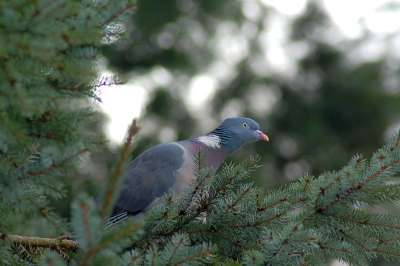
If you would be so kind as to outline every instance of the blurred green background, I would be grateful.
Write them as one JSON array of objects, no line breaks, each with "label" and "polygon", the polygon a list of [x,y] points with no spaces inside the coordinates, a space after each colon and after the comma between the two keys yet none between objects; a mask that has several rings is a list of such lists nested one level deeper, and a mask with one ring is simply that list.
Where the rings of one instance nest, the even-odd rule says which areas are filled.
[{"label": "blurred green background", "polygon": [[[136,13],[125,26],[129,32],[128,38],[101,48],[104,56],[99,63],[100,68],[126,77],[132,90],[139,88],[146,93],[145,103],[129,95],[131,104],[114,107],[123,111],[121,117],[113,118],[130,120],[133,116],[130,110],[144,104],[139,119],[141,127],[132,157],[161,142],[185,139],[211,131],[227,117],[242,116],[253,118],[270,138],[270,143],[254,143],[235,153],[227,161],[241,161],[250,154],[260,154],[262,166],[251,178],[257,185],[270,189],[292,182],[305,172],[310,172],[315,176],[327,170],[339,170],[356,154],[362,154],[367,158],[385,143],[400,123],[400,90],[399,86],[400,50],[399,1],[382,1],[371,16],[398,18],[387,28],[383,22],[381,29],[371,24],[369,15],[359,18],[356,31],[345,31],[334,22],[324,1],[283,1],[280,8],[266,1],[214,0],[138,0]],[[113,144],[107,149],[93,155],[82,163],[82,170],[71,182],[69,197],[53,204],[59,211],[68,217],[70,199],[82,190],[87,190],[94,196],[101,192],[115,158]],[[110,118],[105,114],[103,118],[86,129],[105,132]],[[346,1],[337,1],[342,4],[343,16],[349,16]],[[103,91],[116,91],[120,88],[102,88]],[[360,10],[368,3],[359,1]],[[382,213],[394,210],[382,207]],[[385,265],[376,260],[372,265]]]}]

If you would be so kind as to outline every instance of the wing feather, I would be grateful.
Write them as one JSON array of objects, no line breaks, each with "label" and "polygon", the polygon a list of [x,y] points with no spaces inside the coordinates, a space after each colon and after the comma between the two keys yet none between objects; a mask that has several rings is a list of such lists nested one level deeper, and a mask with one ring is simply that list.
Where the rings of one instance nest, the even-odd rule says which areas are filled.
[{"label": "wing feather", "polygon": [[183,159],[184,151],[180,145],[173,143],[164,143],[156,146],[146,151],[133,160],[128,167],[125,173],[123,184],[123,188],[115,205],[112,217],[117,214],[126,211],[133,214],[144,211],[152,202],[163,195],[174,183],[176,179],[176,174],[183,165]]}]

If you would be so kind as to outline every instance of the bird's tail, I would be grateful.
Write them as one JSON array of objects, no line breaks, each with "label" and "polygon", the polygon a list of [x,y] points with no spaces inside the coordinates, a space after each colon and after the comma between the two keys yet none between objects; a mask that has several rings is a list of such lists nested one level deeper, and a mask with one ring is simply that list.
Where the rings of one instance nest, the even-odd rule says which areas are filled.
[{"label": "bird's tail", "polygon": [[128,217],[128,212],[126,211],[120,211],[122,212],[115,213],[114,212],[110,218],[109,218],[107,223],[105,227],[106,228],[108,228],[118,223],[127,219]]}]

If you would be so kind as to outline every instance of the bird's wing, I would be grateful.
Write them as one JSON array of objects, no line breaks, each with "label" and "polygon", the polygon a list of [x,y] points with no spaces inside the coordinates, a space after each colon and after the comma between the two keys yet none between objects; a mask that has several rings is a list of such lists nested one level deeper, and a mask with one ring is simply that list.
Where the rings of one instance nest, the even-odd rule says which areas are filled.
[{"label": "bird's wing", "polygon": [[144,152],[131,162],[126,171],[123,183],[123,188],[114,208],[113,215],[126,211],[133,214],[144,211],[152,202],[163,195],[175,182],[177,173],[181,168],[184,162],[183,156],[184,152],[183,147],[175,143],[164,143],[156,146]]}]

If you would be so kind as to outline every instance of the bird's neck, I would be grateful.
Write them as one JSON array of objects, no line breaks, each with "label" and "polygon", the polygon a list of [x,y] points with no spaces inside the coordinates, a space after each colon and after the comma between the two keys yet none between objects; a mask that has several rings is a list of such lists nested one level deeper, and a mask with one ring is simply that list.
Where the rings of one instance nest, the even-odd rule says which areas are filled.
[{"label": "bird's neck", "polygon": [[219,128],[205,135],[193,138],[184,142],[190,143],[191,152],[204,151],[207,157],[206,162],[209,167],[213,167],[215,171],[231,152],[229,145],[230,140],[233,135],[228,133],[226,130],[221,130]]},{"label": "bird's neck", "polygon": [[195,138],[197,142],[199,142],[203,144],[207,147],[211,149],[219,149],[223,150],[227,153],[226,157],[227,156],[235,151],[237,149],[241,147],[237,147],[233,144],[235,144],[233,140],[234,136],[233,132],[224,127],[218,127],[218,128],[211,132],[203,136],[202,136]]}]

